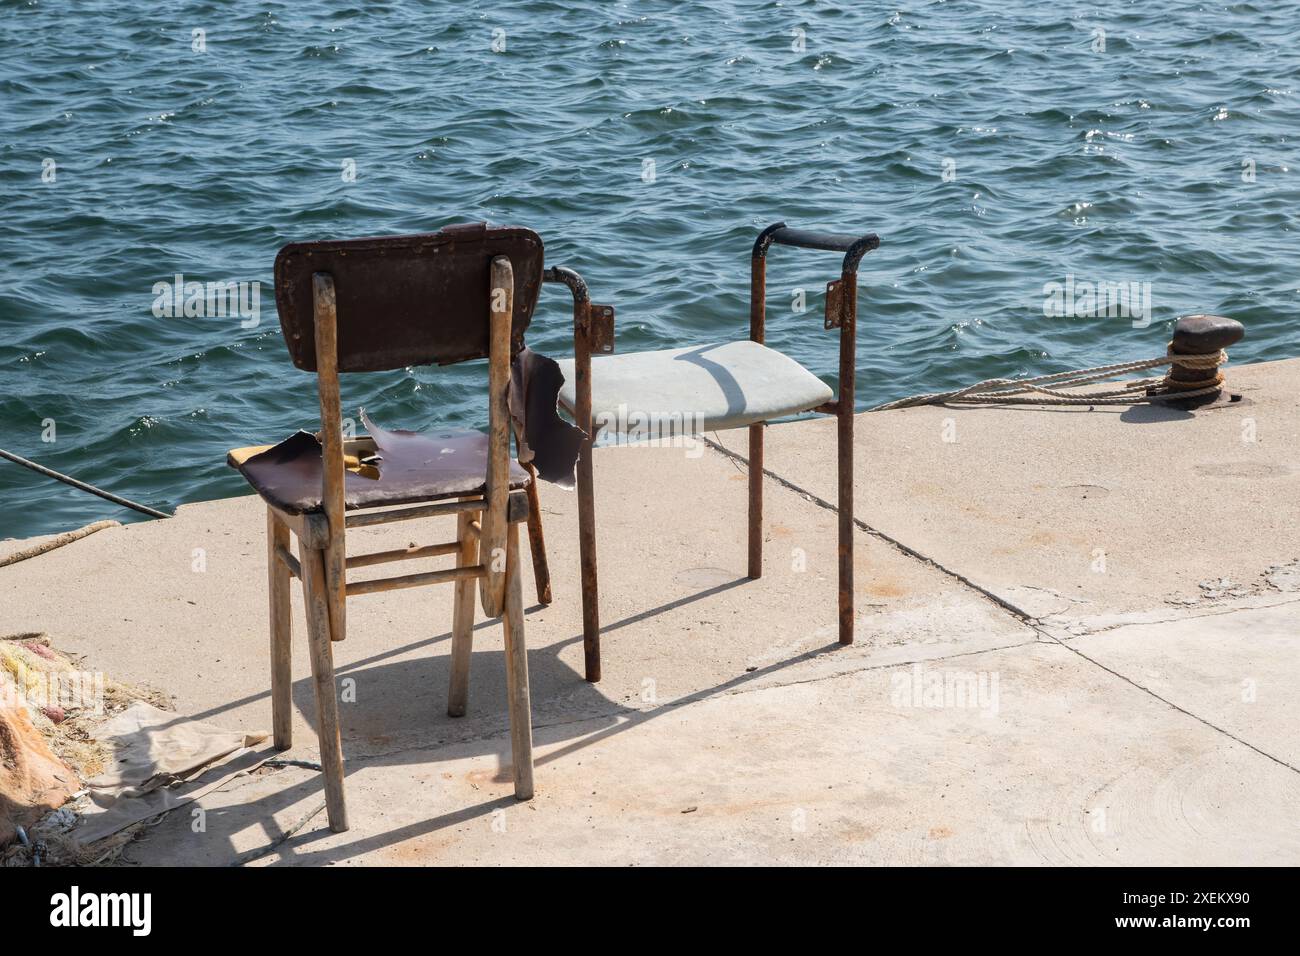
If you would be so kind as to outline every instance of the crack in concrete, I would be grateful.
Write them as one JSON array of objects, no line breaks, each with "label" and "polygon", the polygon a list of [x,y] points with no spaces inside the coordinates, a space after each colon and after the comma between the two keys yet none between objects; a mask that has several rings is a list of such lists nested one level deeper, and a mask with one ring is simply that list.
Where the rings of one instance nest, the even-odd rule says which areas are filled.
[{"label": "crack in concrete", "polygon": [[[1276,608],[1300,602],[1300,597],[1271,603],[1231,606],[1220,606],[1197,613],[1189,613],[1175,617],[1150,620],[1139,620],[1119,621],[1101,626],[1091,627],[1086,624],[1086,619],[1078,620],[1070,623],[1087,628],[1083,634],[1069,634],[1066,640],[1096,635],[1123,628],[1175,624],[1247,611]],[[1046,619],[1039,619],[1034,623],[1053,628],[1062,626]],[[1062,628],[1068,628],[1068,624]]]},{"label": "crack in concrete", "polygon": [[[894,537],[870,525],[855,515],[852,522],[858,529],[888,543],[900,552],[933,568],[950,577],[1003,608],[1025,624],[1029,624],[1036,620],[1033,616],[1007,599]],[[769,469],[763,468],[763,474],[780,485],[831,512],[839,513],[836,505],[801,487]],[[717,440],[715,431],[713,440],[703,436],[705,443],[733,461],[741,462],[748,466],[748,459],[728,449]]]},{"label": "crack in concrete", "polygon": [[1113,668],[1106,665],[1059,639],[1052,638],[1053,642],[1088,662],[1175,710],[1279,765],[1296,773],[1300,773],[1300,768],[1268,752],[1207,719],[1168,699]]},{"label": "crack in concrete", "polygon": [[[1295,773],[1300,773],[1299,768],[1168,699],[1116,670],[1089,656],[1049,631],[1041,621],[1002,596],[976,583],[969,578],[897,539],[869,525],[855,515],[852,522],[858,529],[887,542],[906,555],[921,561],[978,593],[1002,608],[1046,640],[1059,646],[1173,709],[1242,746]],[[763,474],[783,487],[828,510],[838,513],[837,506],[765,467]],[[703,436],[704,443],[728,458],[748,465],[748,459],[722,445],[714,431],[714,439]],[[1229,608],[1212,614],[1194,615],[1180,619],[1185,620],[1231,613],[1242,608]],[[1273,606],[1279,606],[1296,602],[1285,601]]]}]

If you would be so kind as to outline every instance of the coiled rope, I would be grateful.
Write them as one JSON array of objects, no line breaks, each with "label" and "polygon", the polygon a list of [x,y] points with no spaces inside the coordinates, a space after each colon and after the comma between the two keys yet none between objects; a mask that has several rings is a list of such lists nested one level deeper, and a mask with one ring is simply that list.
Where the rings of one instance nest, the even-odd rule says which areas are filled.
[{"label": "coiled rope", "polygon": [[879,411],[936,404],[1112,405],[1147,403],[1199,397],[1220,392],[1224,376],[1220,373],[1191,381],[1173,380],[1169,377],[1134,380],[1119,387],[1084,393],[1063,391],[1100,381],[1167,365],[1176,365],[1189,369],[1213,371],[1228,360],[1227,352],[1221,349],[1214,353],[1199,355],[1174,354],[1171,344],[1164,357],[1095,367],[1021,379],[989,379],[955,390],[920,394],[872,407],[866,411]]}]

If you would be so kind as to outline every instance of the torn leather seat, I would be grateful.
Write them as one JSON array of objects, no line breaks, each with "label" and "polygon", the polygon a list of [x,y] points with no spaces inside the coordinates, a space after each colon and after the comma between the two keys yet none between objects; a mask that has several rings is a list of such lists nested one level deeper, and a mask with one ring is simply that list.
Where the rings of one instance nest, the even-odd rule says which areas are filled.
[{"label": "torn leather seat", "polygon": [[[347,510],[414,503],[480,493],[485,489],[489,439],[481,432],[432,433],[394,432],[411,439],[393,448],[379,446],[372,436],[345,443],[345,454],[352,459],[380,455],[378,479],[363,477],[356,466],[350,466],[345,476],[344,505]],[[322,511],[322,446],[315,434],[301,430],[276,445],[233,450],[229,460],[267,503],[291,515]],[[527,487],[530,475],[516,462],[510,464],[510,490]]]},{"label": "torn leather seat", "polygon": [[[344,507],[348,510],[423,502],[482,493],[485,489],[489,449],[488,436],[478,431],[441,429],[425,433],[406,430],[388,430],[378,425],[362,411],[361,416],[367,435],[345,443]],[[524,347],[513,359],[508,402],[520,456],[510,462],[509,487],[511,491],[526,488],[532,478],[520,463],[533,464],[541,478],[571,489],[574,485],[574,469],[584,433],[557,415],[557,397],[565,379],[555,361]],[[227,458],[267,503],[291,515],[322,511],[322,445],[315,434],[301,430],[276,445],[235,449]]]}]

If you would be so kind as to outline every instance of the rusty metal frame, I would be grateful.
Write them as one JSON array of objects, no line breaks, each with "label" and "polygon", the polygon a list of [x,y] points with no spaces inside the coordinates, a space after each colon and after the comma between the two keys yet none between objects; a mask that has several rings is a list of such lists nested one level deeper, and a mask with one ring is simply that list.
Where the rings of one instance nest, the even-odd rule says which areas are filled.
[{"label": "rusty metal frame", "polygon": [[[828,284],[825,328],[840,330],[839,393],[837,400],[812,410],[838,416],[839,640],[844,645],[854,641],[853,559],[853,416],[855,407],[857,271],[862,256],[880,245],[876,234],[858,236],[791,229],[781,222],[762,230],[754,245],[751,257],[750,338],[763,345],[765,334],[766,256],[771,244],[844,252],[839,278]],[[595,434],[591,404],[591,359],[593,352],[606,353],[614,350],[614,308],[592,304],[586,282],[574,269],[553,266],[543,272],[543,283],[562,283],[571,290],[574,306],[575,423],[586,432],[577,466],[585,679],[597,683],[601,676],[599,618],[592,451]],[[763,432],[764,422],[749,426],[748,576],[754,580],[762,576]]]},{"label": "rusty metal frame", "polygon": [[[838,608],[839,642],[846,645],[854,641],[853,485],[854,481],[853,450],[856,362],[857,270],[862,256],[880,246],[877,234],[859,236],[793,229],[780,222],[765,228],[755,241],[751,258],[750,338],[762,345],[765,333],[766,259],[769,248],[774,244],[844,253],[840,278],[827,284],[825,329],[839,329],[839,394],[836,401],[819,407],[814,411],[836,414],[838,421],[837,435],[838,479]],[[762,575],[762,534],[763,430],[765,421],[749,426],[749,488],[748,569],[751,580]]]},{"label": "rusty metal frame", "polygon": [[585,675],[587,682],[598,682],[601,676],[597,562],[595,536],[594,489],[592,465],[592,446],[595,436],[592,417],[591,380],[591,358],[593,351],[608,352],[613,351],[613,307],[592,305],[586,281],[575,271],[565,267],[552,267],[543,272],[543,283],[562,283],[568,287],[573,297],[575,374],[575,423],[588,435],[582,445],[577,465],[577,481]]}]

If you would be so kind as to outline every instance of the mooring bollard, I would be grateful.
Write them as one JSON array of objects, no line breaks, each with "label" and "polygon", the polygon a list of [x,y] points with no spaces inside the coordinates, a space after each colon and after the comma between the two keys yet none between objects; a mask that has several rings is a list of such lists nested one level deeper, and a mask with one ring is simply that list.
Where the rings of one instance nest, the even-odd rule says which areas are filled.
[{"label": "mooring bollard", "polygon": [[[1211,364],[1211,360],[1222,350],[1243,339],[1245,330],[1240,322],[1223,316],[1199,314],[1180,317],[1176,324],[1169,351],[1172,356],[1183,355],[1204,357],[1184,364],[1175,360],[1171,366],[1164,383],[1170,392],[1191,391],[1222,385],[1224,376],[1218,369],[1218,363]],[[1218,394],[1199,397],[1208,402],[1216,399]]]}]

